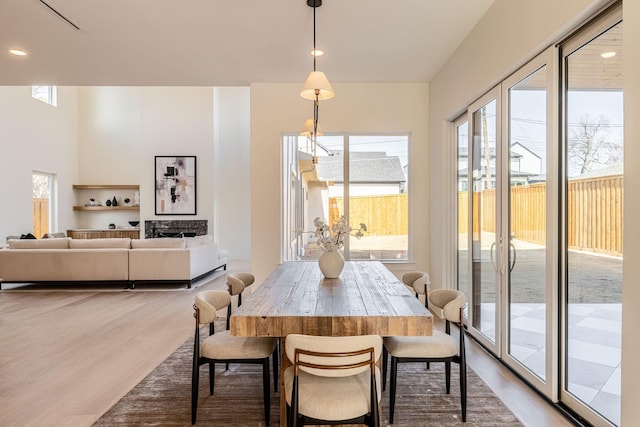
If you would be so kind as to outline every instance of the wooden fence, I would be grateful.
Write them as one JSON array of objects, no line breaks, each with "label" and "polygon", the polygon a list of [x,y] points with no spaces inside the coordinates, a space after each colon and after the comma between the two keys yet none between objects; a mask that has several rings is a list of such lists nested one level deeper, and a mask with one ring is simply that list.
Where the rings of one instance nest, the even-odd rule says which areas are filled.
[{"label": "wooden fence", "polygon": [[[618,255],[622,255],[623,195],[623,175],[614,175],[596,178],[570,180],[568,184],[567,210],[568,214],[567,229],[568,248]],[[511,187],[511,198],[510,221],[511,231],[517,239],[541,244],[545,244],[546,216],[546,183],[524,186]],[[476,206],[480,202],[481,217],[475,214],[473,219],[477,230],[481,218],[483,232],[495,232],[495,189],[489,189],[473,195]],[[459,233],[468,233],[468,192],[458,192]]]},{"label": "wooden fence", "polygon": [[[350,197],[349,202],[350,216],[349,214],[351,228],[357,229],[360,223],[364,223],[367,227],[367,236],[383,236],[404,235],[408,235],[408,198],[406,194],[399,194],[397,195],[364,196]],[[330,226],[337,221],[344,210],[344,199],[341,197],[329,198],[329,212]]]},{"label": "wooden fence", "polygon": [[34,234],[37,238],[41,238],[43,234],[49,232],[49,200],[46,198],[33,198],[33,226]]},{"label": "wooden fence", "polygon": [[622,254],[623,212],[623,175],[616,175],[589,179],[573,180],[569,182],[567,203],[569,215],[567,224],[568,230],[568,243],[570,247],[581,249],[613,254]]}]

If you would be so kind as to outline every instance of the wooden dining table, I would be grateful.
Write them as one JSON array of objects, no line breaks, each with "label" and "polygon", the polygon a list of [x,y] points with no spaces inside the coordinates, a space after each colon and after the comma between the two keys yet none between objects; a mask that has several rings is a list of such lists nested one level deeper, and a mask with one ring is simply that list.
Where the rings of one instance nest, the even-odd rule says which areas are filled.
[{"label": "wooden dining table", "polygon": [[[432,335],[433,316],[406,287],[380,261],[348,261],[338,279],[325,279],[316,262],[293,261],[281,263],[268,277],[242,304],[230,317],[230,334],[236,336],[263,337],[278,337],[281,341],[281,374],[290,364],[284,352],[284,341],[289,334],[301,334],[325,336],[348,336],[373,334],[383,336]],[[283,387],[283,376],[280,374],[281,406],[281,421],[286,419],[286,403]]]}]

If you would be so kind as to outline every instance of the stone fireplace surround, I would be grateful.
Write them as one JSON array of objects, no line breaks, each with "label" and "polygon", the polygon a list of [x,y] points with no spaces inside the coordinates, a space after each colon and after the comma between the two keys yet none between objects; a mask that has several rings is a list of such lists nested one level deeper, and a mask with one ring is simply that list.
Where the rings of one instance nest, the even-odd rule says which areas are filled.
[{"label": "stone fireplace surround", "polygon": [[208,234],[208,220],[145,220],[145,239],[153,238],[174,237],[193,237]]}]

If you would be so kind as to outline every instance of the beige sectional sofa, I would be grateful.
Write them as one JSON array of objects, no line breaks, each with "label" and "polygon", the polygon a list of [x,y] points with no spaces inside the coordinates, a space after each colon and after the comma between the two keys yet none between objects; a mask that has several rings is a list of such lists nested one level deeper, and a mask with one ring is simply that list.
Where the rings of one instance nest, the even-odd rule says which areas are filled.
[{"label": "beige sectional sofa", "polygon": [[182,238],[143,239],[115,238],[85,240],[81,239],[60,238],[36,240],[24,239],[9,239],[8,248],[0,250],[0,289],[3,282],[95,282],[118,281],[125,282],[129,288],[134,288],[137,282],[185,282],[189,288],[193,280],[220,268],[226,269],[227,260],[224,251],[220,251],[212,236],[211,235]]}]

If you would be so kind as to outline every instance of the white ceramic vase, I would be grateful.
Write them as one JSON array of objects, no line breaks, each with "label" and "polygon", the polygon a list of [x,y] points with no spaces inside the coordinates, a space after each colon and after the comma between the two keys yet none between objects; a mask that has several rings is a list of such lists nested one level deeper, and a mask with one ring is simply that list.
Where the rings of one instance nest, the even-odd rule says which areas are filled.
[{"label": "white ceramic vase", "polygon": [[319,267],[321,271],[325,278],[330,279],[338,278],[344,267],[344,258],[342,254],[338,251],[328,251],[323,253],[320,257],[318,261]]}]

